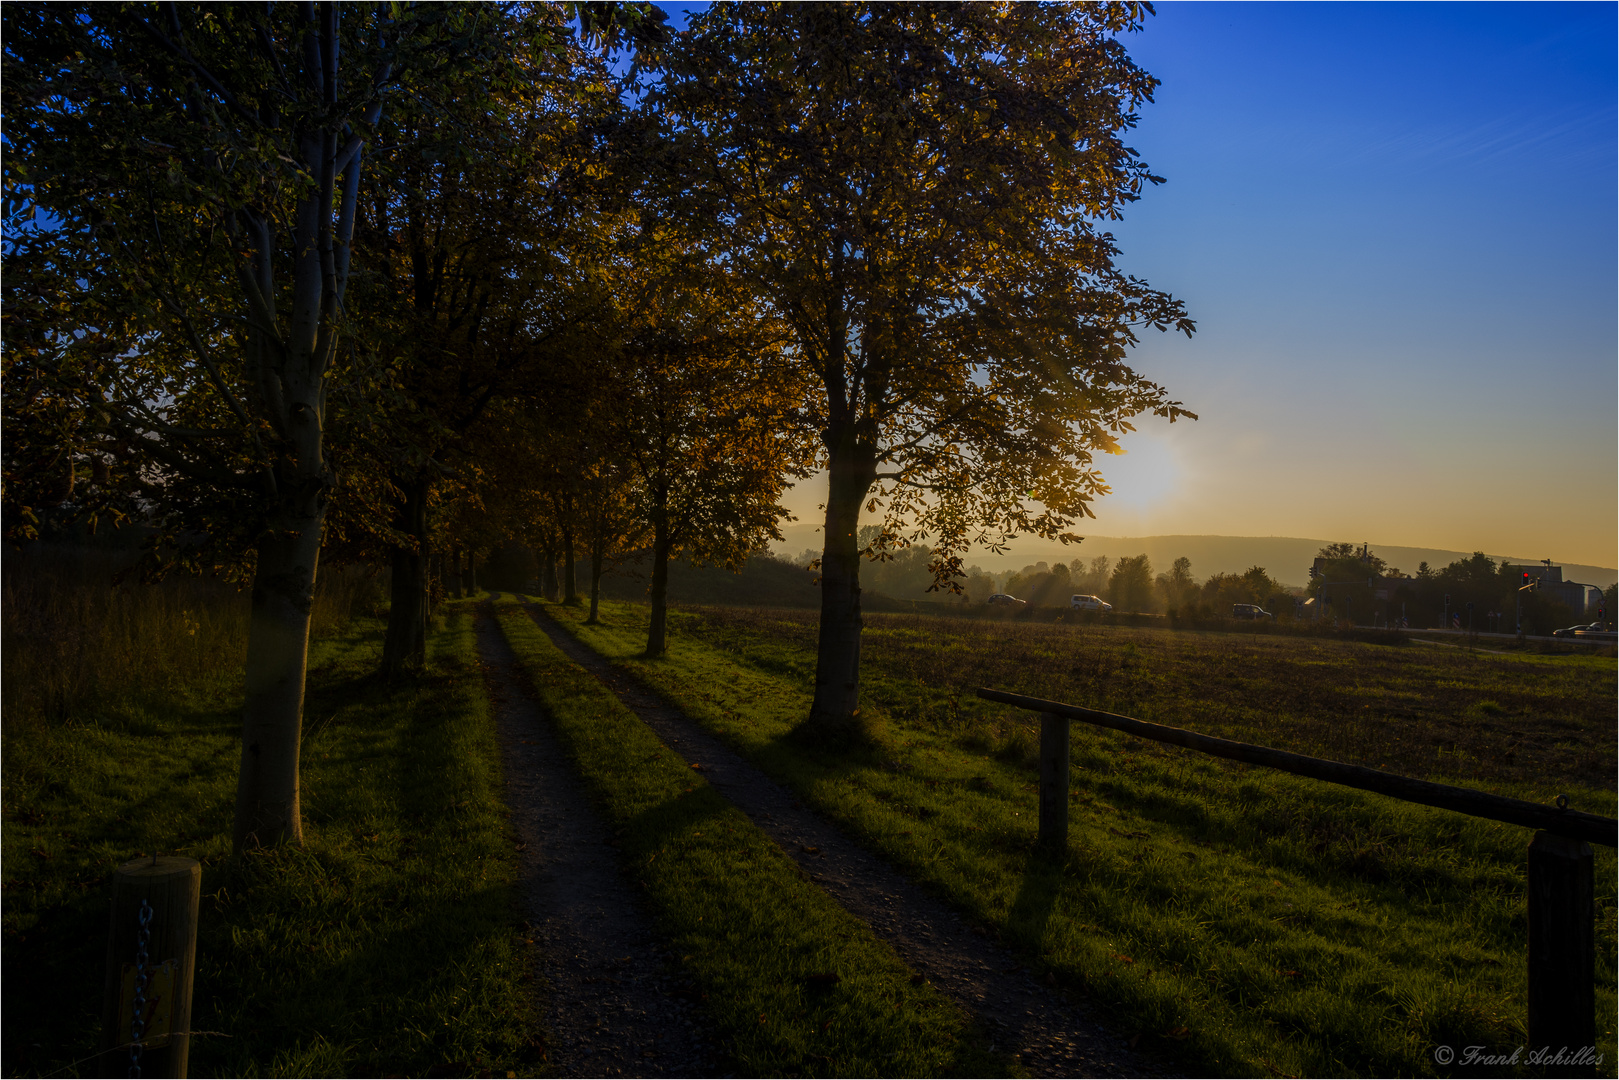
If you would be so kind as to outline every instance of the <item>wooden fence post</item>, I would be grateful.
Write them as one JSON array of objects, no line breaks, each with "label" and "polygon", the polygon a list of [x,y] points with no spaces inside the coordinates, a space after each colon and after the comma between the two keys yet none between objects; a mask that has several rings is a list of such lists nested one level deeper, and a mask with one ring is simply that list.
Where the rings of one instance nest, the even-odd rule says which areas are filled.
[{"label": "wooden fence post", "polygon": [[[1548,1047],[1552,1056],[1565,1047],[1569,1056],[1595,1046],[1593,870],[1592,850],[1586,842],[1539,830],[1528,847],[1528,1040],[1531,1054]],[[1589,1064],[1583,1074],[1591,1075]]]},{"label": "wooden fence post", "polygon": [[[103,1075],[124,1075],[132,1066],[130,1044],[138,987],[144,1000],[144,1022],[138,1066],[142,1077],[183,1077],[187,1075],[197,920],[200,896],[200,865],[195,859],[167,856],[138,859],[122,865],[114,874],[102,1025]],[[145,981],[139,982],[137,964],[144,937]],[[143,904],[150,910],[143,927]]]},{"label": "wooden fence post", "polygon": [[1038,840],[1040,846],[1054,852],[1065,852],[1067,844],[1070,771],[1070,719],[1050,712],[1041,714],[1039,815]]}]

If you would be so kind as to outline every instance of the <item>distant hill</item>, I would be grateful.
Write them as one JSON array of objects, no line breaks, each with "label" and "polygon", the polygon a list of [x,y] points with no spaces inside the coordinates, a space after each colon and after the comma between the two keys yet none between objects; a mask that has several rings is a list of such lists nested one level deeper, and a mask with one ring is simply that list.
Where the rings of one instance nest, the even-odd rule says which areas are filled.
[{"label": "distant hill", "polygon": [[[1079,545],[1064,546],[1030,537],[1015,540],[1004,554],[974,553],[964,561],[993,573],[1019,569],[1039,561],[1070,561],[1104,555],[1114,559],[1146,553],[1156,572],[1166,571],[1176,558],[1184,556],[1191,560],[1193,574],[1201,579],[1217,573],[1237,573],[1259,564],[1284,585],[1303,586],[1314,556],[1330,540],[1286,537],[1244,537],[1201,535],[1172,535],[1129,538],[1090,535]],[[1379,544],[1373,542],[1370,549],[1392,566],[1412,575],[1423,560],[1436,570],[1474,552]],[[1554,550],[1523,556],[1505,556],[1507,562],[1532,564],[1549,555],[1563,570],[1564,579],[1605,587],[1619,579],[1619,569],[1558,561]],[[819,547],[819,531],[801,526],[787,530],[788,542],[778,547],[792,556],[807,547]],[[1486,551],[1486,555],[1500,562],[1504,556]],[[1365,538],[1344,537],[1358,544]]]}]

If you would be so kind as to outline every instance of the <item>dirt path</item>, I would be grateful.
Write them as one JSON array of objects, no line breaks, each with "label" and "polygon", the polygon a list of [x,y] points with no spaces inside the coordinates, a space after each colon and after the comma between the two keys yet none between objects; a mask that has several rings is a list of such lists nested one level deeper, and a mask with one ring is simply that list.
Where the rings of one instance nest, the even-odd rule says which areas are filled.
[{"label": "dirt path", "polygon": [[1008,950],[813,812],[801,806],[789,790],[775,783],[632,677],[568,634],[536,605],[527,606],[532,617],[567,656],[597,676],[670,747],[703,767],[705,778],[748,815],[841,904],[887,940],[906,963],[974,1014],[992,1035],[999,1049],[1017,1054],[1025,1069],[1033,1076],[1172,1076],[1172,1067],[1137,1052],[1061,994],[1035,981]]},{"label": "dirt path", "polygon": [[540,976],[544,990],[549,1063],[563,1076],[717,1076],[722,1069],[691,983],[677,974],[678,966],[635,899],[637,893],[621,872],[617,851],[535,701],[510,648],[485,605],[477,613],[478,644],[503,750],[507,803],[519,841],[520,879],[530,926],[540,947]]}]

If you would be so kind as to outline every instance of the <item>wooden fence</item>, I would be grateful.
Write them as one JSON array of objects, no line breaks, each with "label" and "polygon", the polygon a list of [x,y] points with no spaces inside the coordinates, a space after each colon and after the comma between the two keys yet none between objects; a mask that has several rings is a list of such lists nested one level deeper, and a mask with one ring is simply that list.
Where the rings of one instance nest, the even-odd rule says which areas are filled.
[{"label": "wooden fence", "polygon": [[1562,796],[1549,806],[1235,741],[1101,711],[979,687],[977,697],[1041,714],[1039,806],[1039,841],[1042,846],[1064,851],[1068,832],[1070,722],[1074,720],[1216,756],[1537,830],[1528,848],[1528,1032],[1530,1048],[1567,1048],[1571,1054],[1595,1045],[1594,954],[1594,888],[1591,843],[1619,848],[1619,820],[1571,810]]}]

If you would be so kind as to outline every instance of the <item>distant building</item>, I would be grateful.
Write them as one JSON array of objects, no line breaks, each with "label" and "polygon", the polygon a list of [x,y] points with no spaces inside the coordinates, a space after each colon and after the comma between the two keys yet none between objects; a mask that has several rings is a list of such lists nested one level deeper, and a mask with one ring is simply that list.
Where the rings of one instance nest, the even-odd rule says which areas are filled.
[{"label": "distant building", "polygon": [[1511,564],[1503,563],[1502,568],[1521,582],[1523,574],[1527,573],[1531,580],[1539,579],[1539,592],[1548,597],[1560,601],[1572,609],[1577,617],[1583,617],[1592,599],[1591,592],[1601,593],[1600,587],[1563,580],[1562,567],[1544,563],[1524,564]]}]

